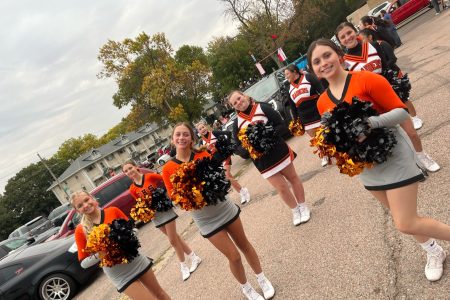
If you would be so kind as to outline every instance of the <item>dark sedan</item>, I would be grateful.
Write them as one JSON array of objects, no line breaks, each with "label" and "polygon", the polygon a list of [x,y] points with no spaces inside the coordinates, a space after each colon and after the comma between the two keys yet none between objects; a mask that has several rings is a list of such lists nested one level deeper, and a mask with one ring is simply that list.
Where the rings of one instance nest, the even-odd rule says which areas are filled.
[{"label": "dark sedan", "polygon": [[88,282],[91,277],[99,268],[94,266],[86,270],[81,268],[77,258],[77,251],[73,236],[68,238],[60,239],[40,244],[18,251],[7,256],[0,262],[0,300],[31,299],[62,300],[71,299],[75,293],[78,286]]}]

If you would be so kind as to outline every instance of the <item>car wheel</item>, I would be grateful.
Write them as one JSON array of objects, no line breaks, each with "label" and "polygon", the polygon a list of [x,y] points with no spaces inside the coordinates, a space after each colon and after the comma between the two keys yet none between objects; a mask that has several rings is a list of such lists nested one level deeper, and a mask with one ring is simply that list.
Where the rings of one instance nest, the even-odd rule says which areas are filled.
[{"label": "car wheel", "polygon": [[42,300],[64,300],[71,299],[75,293],[76,289],[76,284],[74,280],[70,277],[64,274],[56,273],[57,274],[52,274],[44,278],[39,286],[39,295]]}]

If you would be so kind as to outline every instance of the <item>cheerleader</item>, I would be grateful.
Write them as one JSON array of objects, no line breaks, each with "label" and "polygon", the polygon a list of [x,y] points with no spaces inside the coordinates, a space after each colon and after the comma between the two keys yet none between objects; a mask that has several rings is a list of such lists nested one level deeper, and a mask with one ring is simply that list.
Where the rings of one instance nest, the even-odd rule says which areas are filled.
[{"label": "cheerleader", "polygon": [[[374,73],[381,74],[389,68],[388,60],[379,44],[372,42],[365,42],[358,40],[356,30],[352,24],[348,22],[344,22],[337,27],[335,33],[340,43],[347,49],[347,53],[342,57],[346,68],[350,71],[361,71],[366,70]],[[406,103],[409,113],[412,113],[412,117],[407,119],[402,122],[401,126],[405,131],[413,144],[417,155],[417,161],[421,167],[425,168],[427,171],[434,172],[438,171],[440,167],[423,149],[420,137],[418,135],[415,128],[421,128],[422,121],[415,114],[415,109],[411,102],[407,101]]]},{"label": "cheerleader", "polygon": [[[234,121],[233,132],[236,141],[238,145],[237,152],[242,156],[248,155],[247,151],[242,148],[240,140],[237,137],[240,130],[255,122],[262,122],[267,123],[269,120],[277,133],[277,144],[270,152],[265,154],[258,159],[252,159],[255,166],[263,176],[277,191],[286,205],[292,210],[293,218],[293,224],[297,226],[310,220],[310,211],[305,202],[305,195],[302,183],[292,163],[296,155],[280,136],[285,130],[286,126],[280,115],[268,104],[256,102],[248,96],[239,91],[232,91],[228,97],[228,102],[237,112],[237,117]],[[292,187],[293,193],[291,191],[289,185]]]},{"label": "cheerleader", "polygon": [[[117,264],[111,267],[102,267],[103,271],[116,287],[119,293],[123,292],[129,297],[134,300],[155,299],[170,299],[166,292],[160,286],[151,268],[153,260],[144,256],[140,254],[130,262],[125,264]],[[109,224],[116,219],[129,219],[122,211],[115,207],[109,207],[102,210],[100,209],[97,201],[89,194],[83,191],[75,192],[71,197],[71,204],[77,212],[82,216],[80,224],[75,228],[75,239],[78,251],[78,258],[83,268],[88,268],[100,262],[99,253],[95,254],[89,256],[84,250],[87,243],[87,237],[93,228],[101,224]]]},{"label": "cheerleader", "polygon": [[[217,136],[224,135],[231,139],[231,133],[227,131],[212,131],[204,121],[201,121],[196,124],[196,128],[200,135],[202,140],[203,145],[207,146],[209,151],[213,151],[213,146],[217,141]],[[231,167],[232,163],[231,160],[231,156],[224,161],[223,166],[225,170],[225,174],[227,178],[230,182],[232,186],[240,195],[241,200],[241,204],[244,204],[250,201],[250,193],[246,187],[242,187],[236,179],[232,176],[231,171]]]},{"label": "cheerleader", "polygon": [[[316,104],[319,96],[323,91],[324,89],[319,79],[312,74],[308,73],[302,74],[296,65],[290,65],[284,70],[285,78],[290,84],[289,91],[290,97],[296,108],[295,114],[297,118],[299,118],[304,129],[308,134],[309,136],[313,137],[317,128],[320,126],[320,114],[318,113]],[[328,166],[328,160],[326,156],[322,160],[322,166]]]},{"label": "cheerleader", "polygon": [[[258,255],[246,236],[239,216],[240,212],[240,208],[228,199],[215,205],[209,205],[197,210],[193,210],[189,212],[203,237],[207,238],[217,249],[227,257],[231,272],[236,279],[241,285],[243,294],[249,299],[257,300],[268,299],[272,298],[275,292],[274,288],[262,271]],[[169,195],[172,193],[173,187],[170,177],[175,173],[182,163],[211,156],[207,151],[198,152],[192,147],[195,143],[195,135],[191,126],[186,123],[178,123],[174,128],[171,138],[176,150],[176,155],[163,166],[162,175],[165,184]],[[248,282],[238,248],[243,253],[247,261],[256,275],[259,284],[263,292],[264,298],[254,290],[250,283]]]},{"label": "cheerleader", "polygon": [[[156,228],[160,229],[163,234],[166,235],[176,254],[180,262],[181,273],[183,281],[187,280],[192,272],[194,272],[202,261],[200,257],[196,255],[180,236],[178,234],[176,228],[176,220],[178,216],[172,208],[164,212],[155,212],[154,220],[152,220]],[[128,161],[122,165],[122,170],[133,182],[130,187],[129,190],[134,199],[145,197],[151,193],[150,187],[164,187],[164,184],[161,175],[154,173],[149,173],[145,174],[141,173],[133,161]],[[189,268],[186,263],[185,259],[186,255],[191,261],[191,267]]]},{"label": "cheerleader", "polygon": [[427,263],[425,269],[426,278],[431,281],[439,280],[442,275],[446,253],[434,238],[450,241],[450,226],[429,218],[418,216],[417,211],[417,204],[418,182],[423,179],[423,175],[415,163],[415,152],[403,130],[398,125],[409,117],[404,105],[384,77],[370,72],[348,72],[343,67],[343,51],[331,41],[324,39],[319,39],[311,44],[308,50],[307,56],[310,69],[319,77],[326,79],[330,85],[318,100],[318,110],[322,114],[333,109],[339,102],[344,101],[351,103],[352,97],[357,97],[362,100],[371,102],[380,115],[368,118],[370,128],[389,127],[394,131],[397,141],[392,154],[385,163],[377,164],[372,168],[366,168],[359,177],[366,189],[386,207],[390,210],[396,228],[403,233],[413,235],[427,253]]}]

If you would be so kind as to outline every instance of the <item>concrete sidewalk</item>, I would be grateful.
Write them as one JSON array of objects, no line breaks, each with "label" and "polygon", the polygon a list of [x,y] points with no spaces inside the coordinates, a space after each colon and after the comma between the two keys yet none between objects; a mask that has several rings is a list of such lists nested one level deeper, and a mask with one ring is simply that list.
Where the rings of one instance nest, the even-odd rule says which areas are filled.
[{"label": "concrete sidewalk", "polygon": [[[289,144],[298,154],[295,166],[304,183],[307,201],[312,211],[311,221],[294,228],[290,210],[283,204],[268,182],[263,179],[252,164],[239,158],[233,160],[233,172],[239,176],[239,182],[250,189],[252,201],[242,207],[241,218],[248,237],[253,243],[261,259],[265,274],[274,284],[276,291],[275,299],[450,299],[450,277],[447,260],[443,278],[435,283],[428,282],[424,276],[425,254],[412,237],[399,234],[394,228],[390,216],[382,207],[362,186],[357,179],[340,174],[335,166],[321,167],[319,158],[313,155],[307,137],[291,138]],[[396,51],[400,67],[409,74],[413,88],[411,98],[415,105],[419,115],[424,121],[424,127],[419,131],[425,149],[441,166],[441,171],[431,175],[420,187],[418,207],[421,214],[450,224],[449,148],[450,140],[450,45],[448,38],[450,25],[450,11],[446,10],[436,17],[433,12],[428,12],[402,28],[400,32],[404,45]],[[182,282],[177,260],[165,237],[151,224],[142,227],[139,234],[142,243],[142,251],[157,260],[155,271],[159,281],[173,299],[245,299],[229,270],[227,260],[206,239],[202,238],[186,213],[181,212],[177,224],[188,244],[203,258],[203,262],[186,282]],[[127,299],[118,294],[104,276],[100,275],[94,283],[78,294],[77,299]],[[256,280],[250,268],[243,258],[249,280],[257,288]],[[441,242],[442,246],[450,253],[450,242]],[[237,192],[232,192],[231,197],[237,204],[239,200]]]}]

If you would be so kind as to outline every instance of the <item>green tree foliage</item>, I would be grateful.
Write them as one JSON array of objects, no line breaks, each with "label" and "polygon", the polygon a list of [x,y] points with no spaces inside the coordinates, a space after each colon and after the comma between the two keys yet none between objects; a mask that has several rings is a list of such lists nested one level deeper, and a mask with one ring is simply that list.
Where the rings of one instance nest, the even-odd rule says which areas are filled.
[{"label": "green tree foliage", "polygon": [[[98,58],[103,65],[102,71],[98,74],[99,78],[113,77],[118,85],[118,90],[113,97],[113,104],[120,108],[127,105],[132,105],[132,124],[143,124],[147,122],[155,122],[160,124],[170,115],[177,116],[180,114],[171,114],[175,107],[182,107],[191,122],[200,116],[202,107],[205,101],[205,97],[209,92],[209,68],[201,62],[206,60],[201,57],[201,53],[196,47],[185,46],[178,56],[180,63],[172,55],[173,49],[163,33],[159,33],[152,36],[142,33],[134,39],[126,39],[122,42],[108,41],[100,50]],[[138,122],[137,117],[143,120]]]},{"label": "green tree foliage", "polygon": [[68,161],[74,160],[91,149],[98,147],[102,144],[95,135],[91,134],[86,134],[75,138],[71,138],[62,143],[54,156],[56,159]]},{"label": "green tree foliage", "polygon": [[229,93],[230,91],[239,87],[240,83],[253,77],[257,76],[258,72],[253,62],[249,53],[254,51],[244,36],[238,34],[235,38],[225,37],[216,38],[208,44],[207,52],[209,64],[213,73],[212,82],[214,87],[213,92],[216,98],[220,99]]},{"label": "green tree foliage", "polygon": [[208,65],[207,58],[206,54],[204,53],[203,48],[197,46],[183,45],[176,52],[175,56],[175,60],[180,64],[187,66],[191,65],[196,59],[200,64],[207,66]]},{"label": "green tree foliage", "polygon": [[[27,222],[40,215],[47,216],[52,209],[60,204],[52,192],[47,192],[46,189],[53,183],[53,179],[48,171],[42,162],[28,165],[16,174],[13,178],[9,179],[5,188],[5,192],[0,199],[0,238],[4,239],[15,229]],[[57,176],[61,175],[69,165],[67,161],[51,158],[45,162]]]}]

